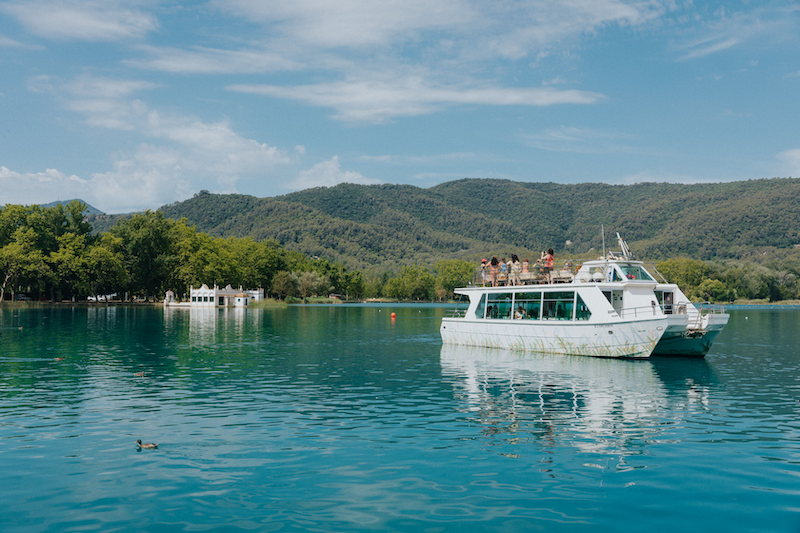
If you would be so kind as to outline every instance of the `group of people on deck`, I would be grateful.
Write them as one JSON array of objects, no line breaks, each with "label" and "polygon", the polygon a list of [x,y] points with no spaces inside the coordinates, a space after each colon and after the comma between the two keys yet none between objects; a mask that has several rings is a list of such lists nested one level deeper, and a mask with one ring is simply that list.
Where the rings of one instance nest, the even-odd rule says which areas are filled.
[{"label": "group of people on deck", "polygon": [[554,263],[554,250],[550,248],[532,264],[526,257],[522,262],[516,254],[511,254],[511,258],[507,262],[505,256],[499,261],[495,255],[490,260],[482,259],[481,266],[481,277],[484,287],[489,283],[494,287],[502,285],[514,286],[523,284],[527,280],[532,279],[532,275],[540,275],[548,282],[550,282]]}]

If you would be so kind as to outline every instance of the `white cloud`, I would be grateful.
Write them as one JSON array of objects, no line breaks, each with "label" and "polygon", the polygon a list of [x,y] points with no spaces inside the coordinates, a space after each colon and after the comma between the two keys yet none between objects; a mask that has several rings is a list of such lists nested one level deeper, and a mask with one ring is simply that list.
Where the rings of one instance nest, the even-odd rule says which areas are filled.
[{"label": "white cloud", "polygon": [[221,10],[254,22],[270,26],[282,38],[299,46],[309,46],[322,48],[387,46],[399,40],[414,40],[420,38],[420,32],[463,26],[478,17],[469,2],[461,0],[386,0],[379,2],[368,0],[342,0],[335,2],[324,0],[306,0],[302,2],[289,2],[282,0],[218,0],[213,3]]},{"label": "white cloud", "polygon": [[[64,102],[65,107],[83,116],[87,124],[97,127],[127,131],[149,141],[141,143],[132,153],[120,152],[112,156],[112,169],[106,172],[95,172],[78,186],[77,176],[67,177],[55,170],[31,174],[15,174],[37,192],[24,198],[42,198],[44,193],[75,197],[79,191],[81,198],[108,212],[120,212],[152,208],[187,197],[199,183],[216,183],[216,187],[204,186],[217,192],[237,192],[236,185],[241,178],[270,178],[277,170],[294,162],[286,151],[236,134],[228,120],[208,123],[193,117],[159,112],[135,97],[140,92],[159,86],[148,82],[83,76],[63,85],[46,76],[28,83],[41,92],[51,92]],[[39,184],[45,182],[51,183],[43,189]],[[13,172],[6,169],[7,177]]]},{"label": "white cloud", "polygon": [[488,51],[496,57],[518,58],[537,53],[541,47],[611,24],[630,25],[641,24],[658,16],[666,10],[659,1],[581,0],[512,0],[504,2],[485,2],[478,0],[386,0],[381,2],[358,0],[286,2],[281,0],[218,0],[213,3],[221,10],[269,27],[281,39],[300,47],[335,48],[368,48],[396,46],[400,43],[455,53],[466,50],[468,56],[481,55]]},{"label": "white cloud", "polygon": [[150,46],[143,46],[139,48],[150,55],[153,59],[135,59],[124,61],[124,63],[145,69],[184,74],[219,74],[242,73],[258,73],[278,71],[292,71],[302,68],[301,64],[272,51],[264,50],[224,50],[197,46],[188,51],[175,48],[161,48]]},{"label": "white cloud", "polygon": [[0,34],[0,47],[16,48],[23,47],[23,44],[15,40]]},{"label": "white cloud", "polygon": [[796,37],[797,28],[796,15],[791,12],[797,8],[773,8],[765,7],[742,12],[729,13],[721,8],[715,19],[701,25],[698,35],[678,47],[685,52],[678,60],[685,60],[699,58],[725,51],[756,39],[763,39],[780,41],[784,39],[792,39]]},{"label": "white cloud", "polygon": [[590,104],[605,98],[597,93],[574,90],[557,90],[550,88],[506,88],[490,86],[470,87],[450,86],[433,84],[417,76],[387,80],[367,79],[289,87],[270,85],[232,85],[227,88],[233,91],[296,100],[315,106],[335,108],[334,118],[345,121],[360,122],[381,122],[397,117],[431,114],[447,106],[463,104],[494,105],[544,106],[569,103],[574,104]]},{"label": "white cloud", "polygon": [[0,9],[18,20],[29,32],[45,38],[62,40],[105,41],[115,41],[127,39],[138,39],[159,27],[155,17],[139,9],[127,7],[133,2],[125,2],[110,0],[30,0],[9,2],[0,5]]},{"label": "white cloud", "polygon": [[791,175],[796,177],[800,177],[800,148],[787,150],[777,154],[778,159],[784,163],[786,171]]},{"label": "white cloud", "polygon": [[113,171],[93,174],[88,180],[74,175],[67,175],[55,169],[47,169],[43,172],[17,172],[0,165],[0,187],[3,191],[3,202],[19,204],[48,203],[52,201],[79,198],[97,208],[109,213],[131,212],[147,208],[154,208],[190,196],[192,187],[176,168],[148,166],[144,163],[154,160],[153,154],[147,154],[147,147],[143,146],[134,158],[115,160]]},{"label": "white cloud", "polygon": [[[49,79],[42,80],[39,84],[46,83],[50,91],[63,91],[66,96],[66,107],[71,110],[85,115],[87,124],[100,127],[124,130],[136,130],[136,119],[146,112],[146,106],[138,99],[127,100],[135,93],[156,88],[158,84],[136,80],[117,80],[101,77],[82,76],[58,89],[54,88]],[[29,87],[34,85],[29,81]]]},{"label": "white cloud", "polygon": [[342,183],[364,184],[364,185],[384,183],[382,181],[365,177],[358,172],[341,170],[338,155],[326,161],[316,164],[312,168],[300,172],[298,177],[294,184],[294,189],[299,190],[316,187],[330,187]]},{"label": "white cloud", "polygon": [[119,155],[113,163],[113,170],[103,173],[95,173],[91,175],[90,186],[90,194],[96,199],[97,207],[112,213],[137,211],[146,207],[153,208],[181,199],[189,197],[193,188],[189,180],[195,177],[181,167],[187,160],[186,155],[177,150],[142,143],[132,156]]},{"label": "white cloud", "polygon": [[639,152],[629,142],[633,140],[627,135],[615,132],[563,126],[559,128],[545,130],[537,134],[528,134],[522,135],[522,143],[543,150],[555,152],[564,152],[594,154],[607,153],[624,153]]},{"label": "white cloud", "polygon": [[[41,203],[49,203],[49,201],[64,200],[83,197],[88,193],[87,181],[75,175],[67,175],[55,169],[47,169],[39,173],[13,171],[4,166],[0,166],[0,188],[3,192],[2,199],[4,203],[26,204]],[[53,198],[44,202],[42,198]],[[60,194],[62,197],[53,197]]]},{"label": "white cloud", "polygon": [[483,27],[477,34],[483,36],[473,41],[476,48],[497,57],[512,59],[519,59],[548,53],[553,45],[560,44],[610,25],[629,26],[640,25],[655,19],[664,13],[665,8],[660,1],[624,2],[617,0],[577,0],[559,1],[540,0],[532,2],[518,1],[495,3],[481,3]]},{"label": "white cloud", "polygon": [[289,165],[293,161],[284,151],[267,144],[244,138],[234,132],[227,121],[208,123],[187,117],[162,115],[156,111],[148,110],[134,126],[138,132],[159,142],[141,144],[133,154],[116,154],[112,171],[93,174],[91,179],[100,202],[112,209],[154,207],[187,197],[193,189],[200,188],[199,183],[215,182],[217,186],[205,186],[215,192],[224,193],[238,192],[236,187],[239,180],[245,177],[270,178],[279,167]]},{"label": "white cloud", "polygon": [[105,78],[82,77],[63,86],[68,109],[84,114],[89,124],[101,127],[134,130],[147,137],[169,142],[189,159],[180,165],[185,170],[191,169],[202,174],[237,174],[267,171],[276,165],[290,162],[289,156],[283,151],[263,143],[241,137],[233,131],[227,120],[208,124],[193,117],[164,114],[150,108],[140,100],[131,98],[135,93],[157,87],[152,83],[135,80],[112,80]]},{"label": "white cloud", "polygon": [[[510,87],[496,79],[499,71],[524,58],[538,58],[565,44],[609,26],[636,26],[655,20],[667,10],[670,0],[510,0],[498,3],[469,0],[357,0],[288,2],[281,0],[213,0],[211,4],[224,14],[242,18],[242,40],[248,44],[237,50],[200,46],[185,48],[139,46],[151,58],[129,59],[125,63],[139,68],[176,73],[211,74],[247,74],[273,72],[313,72],[317,81],[307,84],[231,84],[229,90],[298,101],[308,105],[333,108],[335,119],[351,122],[381,123],[395,118],[430,114],[457,104],[545,106],[559,104],[594,103],[604,97],[596,92],[556,89],[551,86],[563,81],[559,76],[540,87]],[[485,82],[487,71],[493,81]]]}]

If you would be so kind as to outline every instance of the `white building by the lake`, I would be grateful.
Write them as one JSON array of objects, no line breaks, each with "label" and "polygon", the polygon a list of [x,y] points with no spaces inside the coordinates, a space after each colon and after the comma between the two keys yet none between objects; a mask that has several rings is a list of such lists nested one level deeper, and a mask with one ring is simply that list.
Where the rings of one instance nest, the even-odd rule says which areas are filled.
[{"label": "white building by the lake", "polygon": [[242,289],[242,287],[235,289],[228,284],[225,288],[219,288],[216,284],[211,289],[204,283],[200,288],[190,287],[189,302],[179,302],[175,300],[175,293],[171,290],[167,291],[164,302],[164,306],[196,307],[209,308],[224,308],[229,307],[246,308],[252,303],[262,301],[265,296],[265,292],[263,288],[257,289]]}]

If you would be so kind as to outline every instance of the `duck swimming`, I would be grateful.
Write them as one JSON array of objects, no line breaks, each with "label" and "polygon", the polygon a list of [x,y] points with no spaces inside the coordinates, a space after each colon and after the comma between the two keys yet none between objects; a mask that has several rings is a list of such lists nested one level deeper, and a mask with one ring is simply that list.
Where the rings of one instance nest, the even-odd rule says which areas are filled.
[{"label": "duck swimming", "polygon": [[146,449],[154,449],[158,447],[158,444],[154,443],[144,443],[144,445],[140,439],[136,441],[136,442],[139,448]]}]

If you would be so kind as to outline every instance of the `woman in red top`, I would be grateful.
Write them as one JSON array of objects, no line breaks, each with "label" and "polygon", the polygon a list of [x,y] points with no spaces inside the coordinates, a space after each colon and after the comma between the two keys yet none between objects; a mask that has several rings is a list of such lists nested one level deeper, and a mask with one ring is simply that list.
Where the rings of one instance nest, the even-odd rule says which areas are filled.
[{"label": "woman in red top", "polygon": [[548,278],[548,281],[551,281],[551,273],[553,269],[554,263],[554,252],[552,248],[548,249],[543,261],[544,270]]}]

